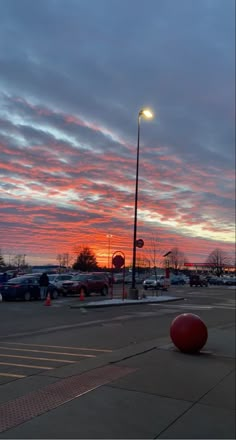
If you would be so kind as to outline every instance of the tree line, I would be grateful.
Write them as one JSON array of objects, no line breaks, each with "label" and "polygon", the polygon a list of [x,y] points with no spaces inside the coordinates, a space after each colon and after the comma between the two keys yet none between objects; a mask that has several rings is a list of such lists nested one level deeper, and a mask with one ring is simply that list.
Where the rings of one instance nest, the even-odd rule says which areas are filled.
[{"label": "tree line", "polygon": [[[59,254],[57,255],[57,259],[59,266],[68,268],[71,267],[75,270],[85,271],[94,271],[100,269],[97,260],[96,255],[90,247],[86,246],[76,248],[76,258],[73,263],[74,258],[67,253]],[[227,266],[231,266],[235,264],[226,252],[219,248],[215,248],[208,256],[205,262],[210,270],[218,276],[221,276]],[[168,252],[168,266],[175,271],[183,269],[187,259],[184,253],[178,247],[174,247]],[[28,266],[25,262],[25,255],[15,255],[13,262],[12,267],[19,268],[25,268]],[[157,258],[157,249],[154,245],[152,258],[148,260],[150,263],[149,267],[153,266],[155,269],[158,265]],[[1,250],[0,251],[0,270],[3,271],[9,266],[5,262]],[[164,263],[167,263],[166,259]]]}]

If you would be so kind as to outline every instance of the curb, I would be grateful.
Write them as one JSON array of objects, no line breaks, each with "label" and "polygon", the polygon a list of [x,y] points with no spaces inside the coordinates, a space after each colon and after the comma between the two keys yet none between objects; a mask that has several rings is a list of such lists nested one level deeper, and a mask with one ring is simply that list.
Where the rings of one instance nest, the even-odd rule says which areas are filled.
[{"label": "curb", "polygon": [[107,303],[103,304],[98,301],[97,303],[88,303],[76,305],[70,305],[69,307],[73,309],[97,308],[108,307],[112,307],[131,306],[145,304],[151,304],[155,303],[156,304],[160,304],[168,302],[172,302],[182,300],[185,298],[183,297],[174,298],[170,298],[160,301],[149,299],[151,300],[141,300],[143,299],[137,300],[124,300],[123,302],[117,303]]}]

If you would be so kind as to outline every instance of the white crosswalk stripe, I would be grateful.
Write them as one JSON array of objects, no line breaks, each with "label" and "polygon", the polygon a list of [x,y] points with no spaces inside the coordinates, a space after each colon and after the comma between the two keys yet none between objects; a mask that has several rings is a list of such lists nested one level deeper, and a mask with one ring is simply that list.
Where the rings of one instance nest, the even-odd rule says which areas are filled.
[{"label": "white crosswalk stripe", "polygon": [[32,374],[36,370],[42,371],[49,370],[53,370],[56,368],[77,363],[87,358],[92,359],[101,354],[113,351],[105,348],[78,347],[54,345],[22,343],[16,342],[6,342],[2,341],[0,348],[0,382],[16,379],[20,379]]}]

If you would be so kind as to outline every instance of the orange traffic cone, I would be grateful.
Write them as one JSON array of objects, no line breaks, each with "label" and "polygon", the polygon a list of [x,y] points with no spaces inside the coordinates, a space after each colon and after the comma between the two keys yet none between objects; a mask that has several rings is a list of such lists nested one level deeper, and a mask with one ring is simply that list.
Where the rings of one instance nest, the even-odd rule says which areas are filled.
[{"label": "orange traffic cone", "polygon": [[82,288],[80,291],[80,301],[84,301],[85,297],[84,293],[84,289]]},{"label": "orange traffic cone", "polygon": [[45,304],[43,305],[47,306],[51,306],[51,300],[50,293],[48,293],[46,299]]}]

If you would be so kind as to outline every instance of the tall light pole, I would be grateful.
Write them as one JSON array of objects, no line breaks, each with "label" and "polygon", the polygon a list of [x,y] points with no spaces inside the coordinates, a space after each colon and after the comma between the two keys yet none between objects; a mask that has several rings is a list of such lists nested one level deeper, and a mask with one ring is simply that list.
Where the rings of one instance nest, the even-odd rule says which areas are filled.
[{"label": "tall light pole", "polygon": [[143,109],[139,110],[138,117],[138,129],[137,148],[136,171],[135,197],[134,214],[134,218],[133,241],[133,247],[132,270],[132,283],[131,288],[129,292],[129,295],[130,299],[137,299],[138,297],[138,291],[136,288],[136,283],[135,279],[136,273],[136,252],[137,230],[137,219],[138,197],[138,188],[139,166],[139,158],[140,136],[140,122],[142,117],[149,119],[153,118],[153,116],[152,112],[148,109]]},{"label": "tall light pole", "polygon": [[107,234],[106,236],[108,239],[108,270],[110,267],[110,247],[112,235],[111,234]]}]

